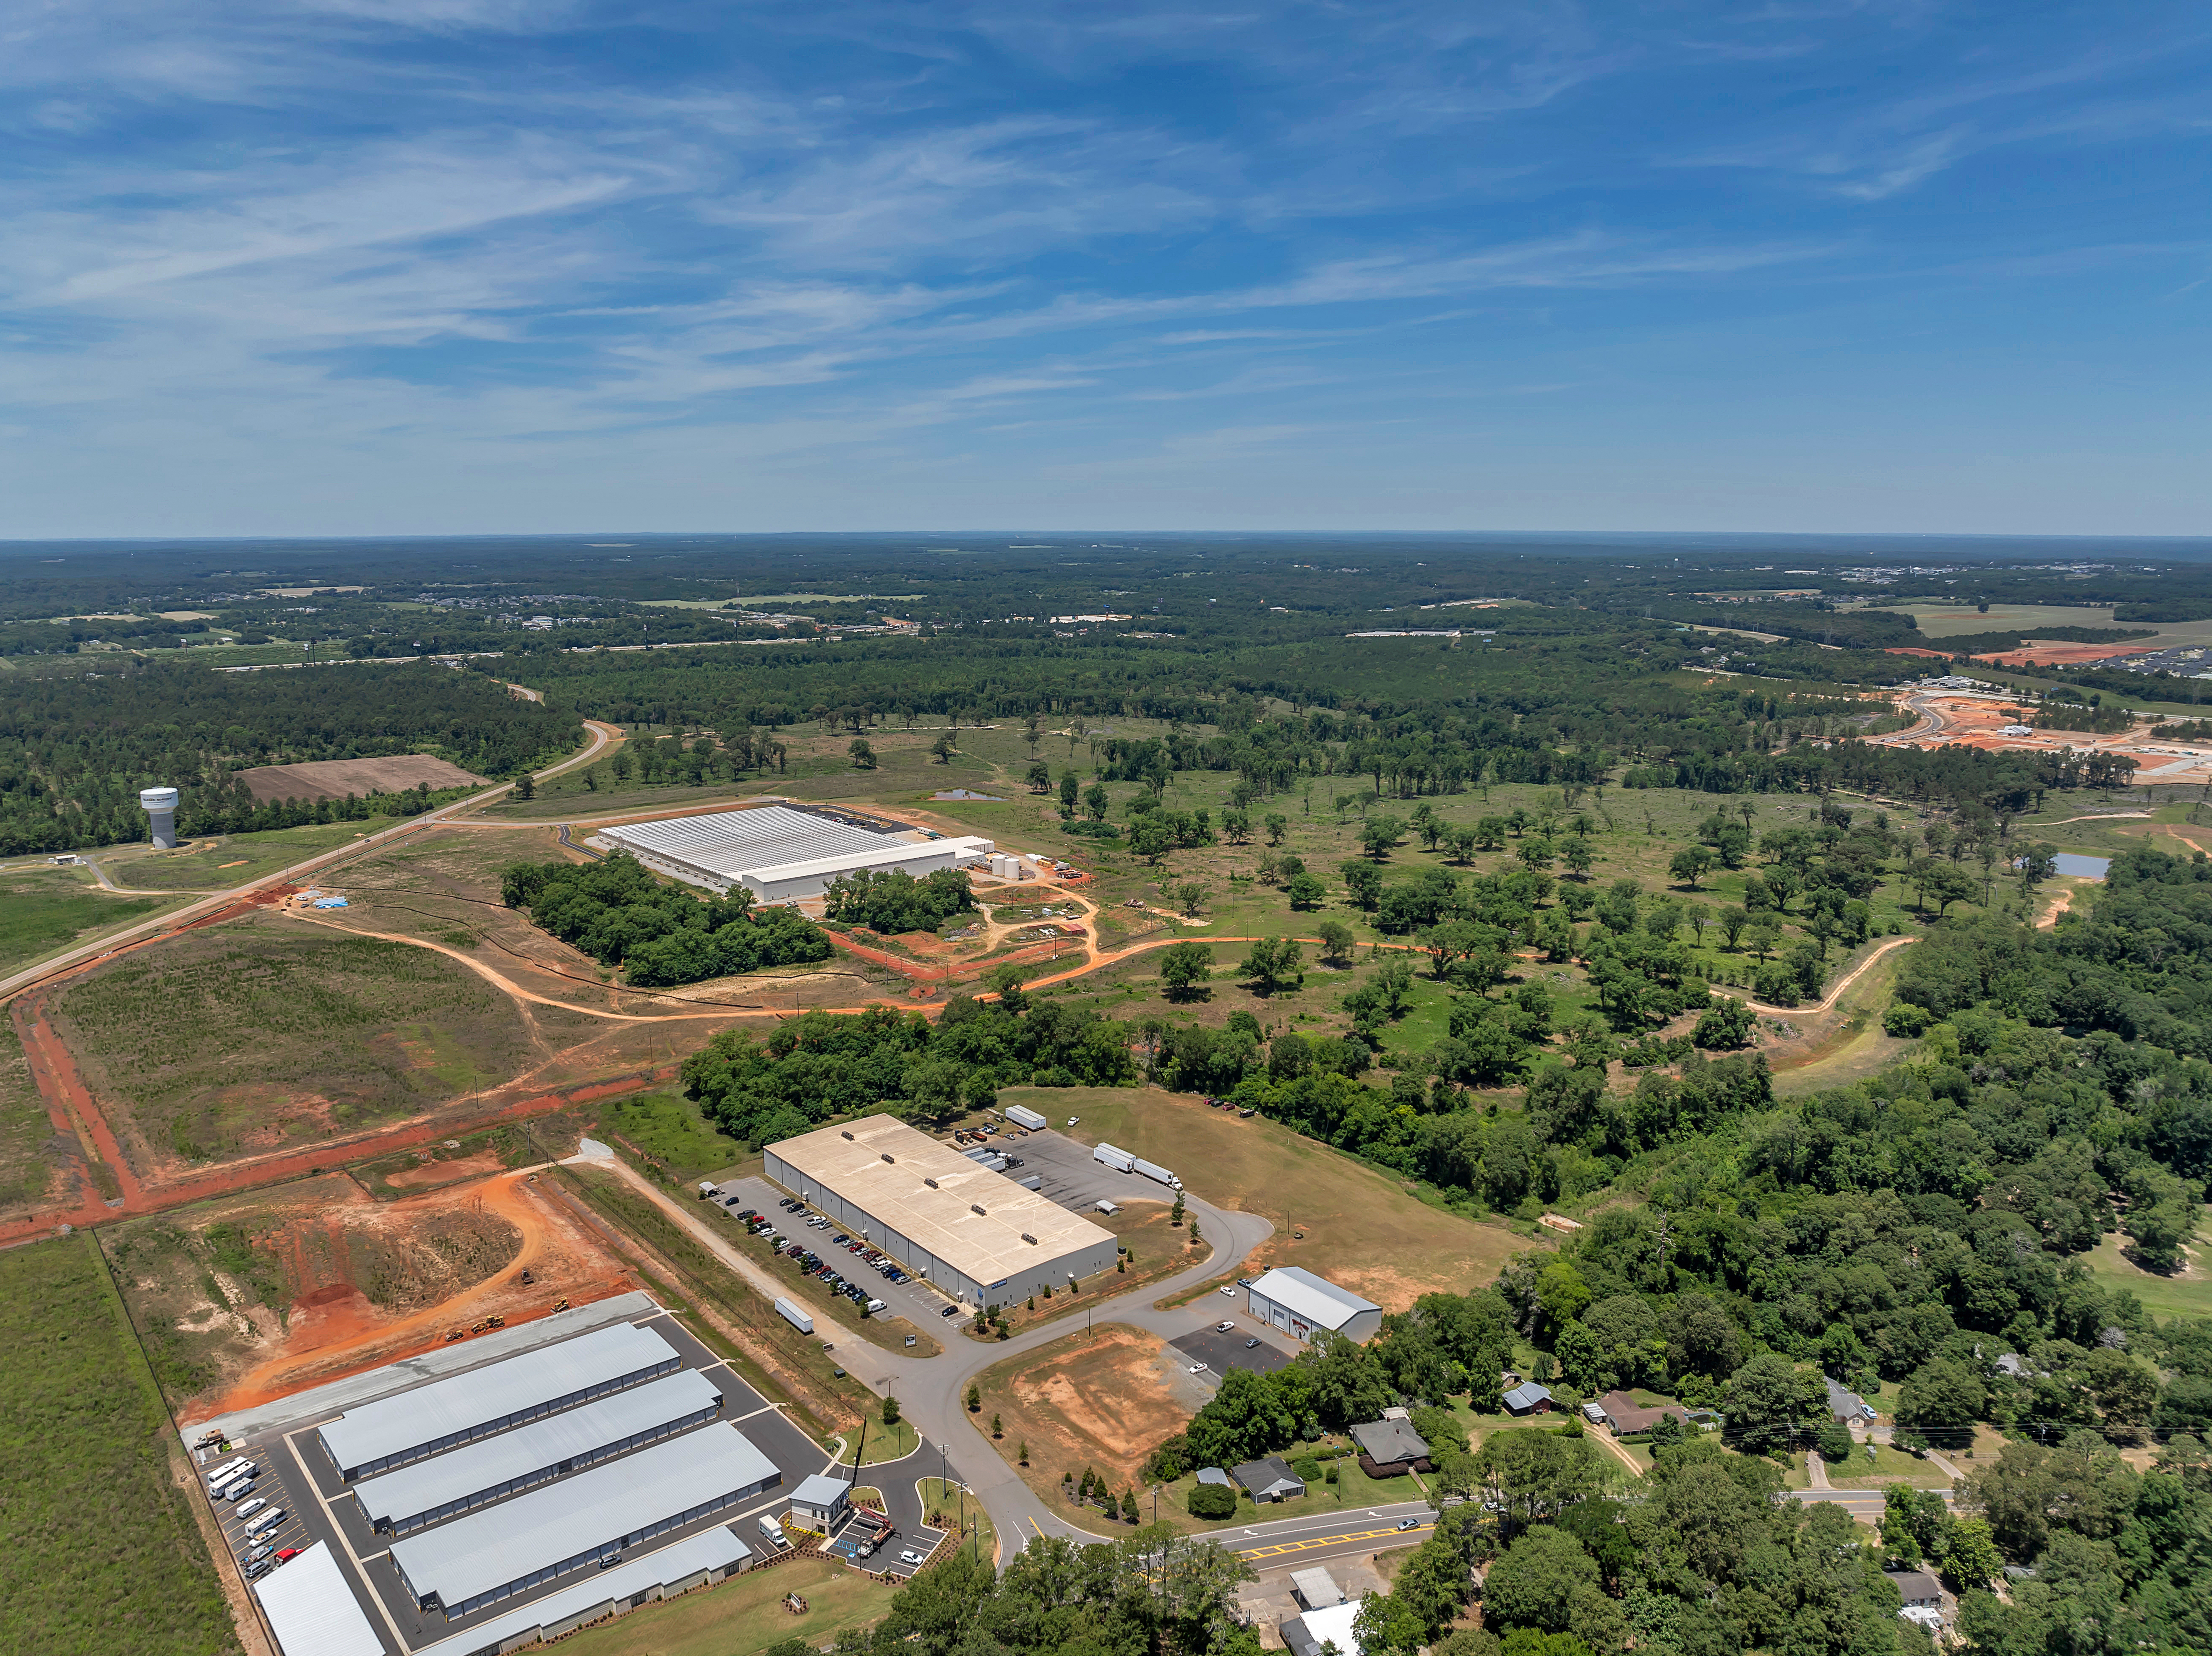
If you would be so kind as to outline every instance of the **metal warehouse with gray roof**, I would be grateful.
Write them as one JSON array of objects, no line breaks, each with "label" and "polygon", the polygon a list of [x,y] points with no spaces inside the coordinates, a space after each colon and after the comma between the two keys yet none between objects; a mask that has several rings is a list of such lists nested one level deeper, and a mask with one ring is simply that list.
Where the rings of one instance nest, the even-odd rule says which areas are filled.
[{"label": "metal warehouse with gray roof", "polygon": [[1297,1267],[1277,1267],[1265,1273],[1248,1285],[1248,1308],[1255,1319],[1305,1341],[1324,1329],[1364,1343],[1379,1332],[1381,1307],[1310,1272]]},{"label": "metal warehouse with gray roof", "polygon": [[699,1370],[686,1369],[359,1483],[351,1491],[365,1519],[375,1531],[400,1536],[714,1419],[723,1400],[716,1386]]},{"label": "metal warehouse with gray roof", "polygon": [[349,1482],[453,1448],[672,1372],[681,1365],[677,1351],[657,1332],[624,1322],[350,1409],[343,1416],[319,1427],[317,1435],[338,1471]]},{"label": "metal warehouse with gray roof", "polygon": [[457,1619],[580,1568],[614,1563],[623,1550],[765,1493],[782,1482],[779,1469],[732,1425],[718,1424],[665,1441],[392,1544],[390,1554],[402,1582],[421,1607]]},{"label": "metal warehouse with gray roof", "polygon": [[872,1116],[772,1144],[763,1153],[766,1176],[805,1199],[842,1228],[880,1250],[951,1297],[979,1306],[1006,1305],[1114,1268],[1120,1249],[1115,1234],[890,1116]]},{"label": "metal warehouse with gray roof", "polygon": [[991,840],[970,838],[911,839],[876,832],[778,805],[605,828],[597,836],[633,854],[648,869],[724,894],[740,885],[763,903],[820,897],[836,878],[864,871],[903,871],[916,877],[986,857],[996,848]]}]

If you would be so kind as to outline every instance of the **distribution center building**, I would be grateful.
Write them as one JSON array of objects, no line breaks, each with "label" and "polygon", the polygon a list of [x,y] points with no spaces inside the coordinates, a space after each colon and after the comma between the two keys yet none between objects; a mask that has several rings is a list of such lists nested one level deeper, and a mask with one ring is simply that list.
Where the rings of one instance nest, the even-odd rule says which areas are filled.
[{"label": "distribution center building", "polygon": [[988,839],[958,838],[915,840],[867,829],[786,807],[772,806],[605,828],[598,836],[632,854],[650,870],[724,894],[740,885],[763,903],[821,897],[833,880],[860,871],[902,871],[916,877],[988,857],[996,848]]},{"label": "distribution center building", "polygon": [[1265,1272],[1248,1287],[1248,1307],[1254,1319],[1301,1339],[1310,1339],[1316,1331],[1326,1329],[1364,1343],[1379,1332],[1381,1307],[1312,1273],[1297,1267],[1279,1267]]},{"label": "distribution center building", "polygon": [[766,1175],[951,1297],[980,1306],[1005,1305],[1113,1268],[1120,1249],[1114,1234],[890,1116],[873,1116],[771,1144],[764,1153]]}]

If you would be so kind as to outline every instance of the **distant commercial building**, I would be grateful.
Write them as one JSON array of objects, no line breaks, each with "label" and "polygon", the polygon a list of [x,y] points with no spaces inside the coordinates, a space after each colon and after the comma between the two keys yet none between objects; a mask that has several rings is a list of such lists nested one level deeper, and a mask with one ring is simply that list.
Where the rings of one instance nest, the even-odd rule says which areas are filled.
[{"label": "distant commercial building", "polygon": [[1379,1331],[1381,1307],[1312,1273],[1297,1267],[1278,1267],[1265,1273],[1248,1288],[1248,1310],[1256,1320],[1305,1341],[1319,1331],[1328,1330],[1364,1344]]},{"label": "distant commercial building", "polygon": [[771,1144],[763,1153],[766,1176],[806,1201],[844,1230],[868,1242],[951,1297],[978,1306],[1010,1304],[1114,1268],[1120,1250],[1115,1235],[944,1143],[889,1116],[872,1116]]},{"label": "distant commercial building", "polygon": [[943,838],[919,842],[777,805],[601,828],[599,837],[630,852],[648,869],[724,895],[741,886],[763,904],[821,897],[833,881],[862,871],[902,872],[916,877],[986,858],[996,849],[992,840],[973,838]]}]

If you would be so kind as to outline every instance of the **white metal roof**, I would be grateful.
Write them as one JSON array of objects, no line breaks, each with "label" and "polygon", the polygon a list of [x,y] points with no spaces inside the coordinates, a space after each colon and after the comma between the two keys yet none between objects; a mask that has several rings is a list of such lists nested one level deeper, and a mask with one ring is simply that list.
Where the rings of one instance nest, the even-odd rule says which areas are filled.
[{"label": "white metal roof", "polygon": [[984,841],[964,839],[914,844],[879,838],[875,849],[836,853],[777,864],[742,868],[741,874],[763,886],[786,880],[834,876],[863,868],[874,871],[896,871],[907,864],[932,863],[940,867],[983,852]]},{"label": "white metal roof", "polygon": [[709,1407],[718,1395],[718,1387],[697,1370],[685,1370],[359,1483],[353,1491],[371,1522],[410,1518],[550,1466]]},{"label": "white metal roof", "polygon": [[451,1606],[729,1493],[777,1476],[777,1468],[733,1426],[720,1422],[653,1446],[395,1543],[390,1551],[412,1588]]},{"label": "white metal roof", "polygon": [[1291,1636],[1291,1623],[1282,1624],[1286,1646],[1294,1653],[1303,1653],[1316,1650],[1332,1641],[1342,1656],[1362,1656],[1363,1648],[1354,1632],[1354,1624],[1364,1600],[1353,1600],[1306,1612],[1292,1620],[1298,1623],[1306,1637],[1304,1644]]},{"label": "white metal roof", "polygon": [[534,1629],[657,1586],[684,1580],[708,1569],[724,1568],[749,1556],[749,1549],[726,1526],[717,1526],[546,1595],[521,1608],[502,1613],[464,1633],[418,1649],[416,1656],[476,1656],[476,1653],[499,1650],[509,1641]]},{"label": "white metal roof", "polygon": [[870,854],[901,847],[902,842],[895,838],[779,805],[605,828],[601,835],[623,846],[680,860],[731,879],[743,873],[853,854]]},{"label": "white metal roof", "polygon": [[[656,1365],[677,1355],[656,1331],[619,1322],[569,1341],[538,1349],[362,1405],[319,1429],[323,1442],[341,1470],[361,1465]],[[404,1368],[394,1364],[395,1380]]]},{"label": "white metal roof", "polygon": [[356,1598],[328,1545],[319,1541],[255,1584],[255,1591],[284,1656],[386,1656],[386,1647]]},{"label": "white metal roof", "polygon": [[889,1116],[872,1116],[772,1144],[768,1149],[816,1188],[834,1191],[980,1284],[994,1285],[1039,1262],[1115,1240],[1112,1234],[1000,1173],[990,1171],[952,1148]]},{"label": "white metal roof", "polygon": [[791,1498],[794,1504],[826,1507],[834,1506],[840,1499],[849,1498],[850,1486],[842,1479],[823,1473],[816,1473],[806,1477],[793,1489]]},{"label": "white metal roof", "polygon": [[1300,1267],[1277,1267],[1267,1271],[1252,1283],[1250,1292],[1279,1304],[1306,1322],[1316,1326],[1339,1329],[1360,1313],[1380,1310],[1377,1306]]}]

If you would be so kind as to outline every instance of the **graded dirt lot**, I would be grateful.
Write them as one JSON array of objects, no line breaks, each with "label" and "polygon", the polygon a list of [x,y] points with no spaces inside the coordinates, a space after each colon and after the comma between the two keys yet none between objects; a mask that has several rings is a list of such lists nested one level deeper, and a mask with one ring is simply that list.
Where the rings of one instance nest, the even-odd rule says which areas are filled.
[{"label": "graded dirt lot", "polygon": [[485,779],[431,755],[410,755],[377,758],[316,761],[252,768],[239,773],[237,779],[246,786],[257,804],[287,799],[316,802],[410,790],[426,783],[433,791],[482,784]]},{"label": "graded dirt lot", "polygon": [[[1179,1387],[1170,1376],[1182,1376],[1182,1367],[1157,1336],[1118,1323],[1086,1336],[1080,1331],[988,1371],[979,1381],[984,1406],[969,1417],[981,1436],[1014,1465],[1022,1443],[1029,1447],[1030,1465],[1016,1469],[1039,1494],[1057,1501],[1063,1472],[1079,1474],[1088,1466],[1118,1489],[1135,1483],[1142,1459],[1164,1439],[1181,1429],[1207,1393],[1186,1379]],[[994,1413],[1002,1420],[1004,1438],[993,1441],[988,1425]]]},{"label": "graded dirt lot", "polygon": [[381,1203],[348,1174],[331,1174],[125,1224],[112,1231],[107,1243],[132,1314],[173,1407],[186,1419],[204,1418],[444,1344],[447,1335],[498,1313],[512,1324],[550,1313],[562,1297],[580,1304],[635,1285],[567,1207],[548,1199],[526,1172],[503,1173]]},{"label": "graded dirt lot", "polygon": [[1176,1171],[1193,1191],[1215,1204],[1262,1215],[1276,1231],[1247,1261],[1246,1275],[1275,1265],[1301,1265],[1392,1311],[1403,1310],[1423,1292],[1469,1293],[1491,1283],[1510,1256],[1536,1246],[1501,1224],[1479,1222],[1420,1202],[1402,1183],[1274,1123],[1208,1107],[1196,1098],[1147,1089],[1008,1089],[1000,1094],[1000,1104],[1024,1103],[1061,1120],[1072,1113],[1081,1119],[1068,1135],[1090,1144],[1106,1140]]}]

